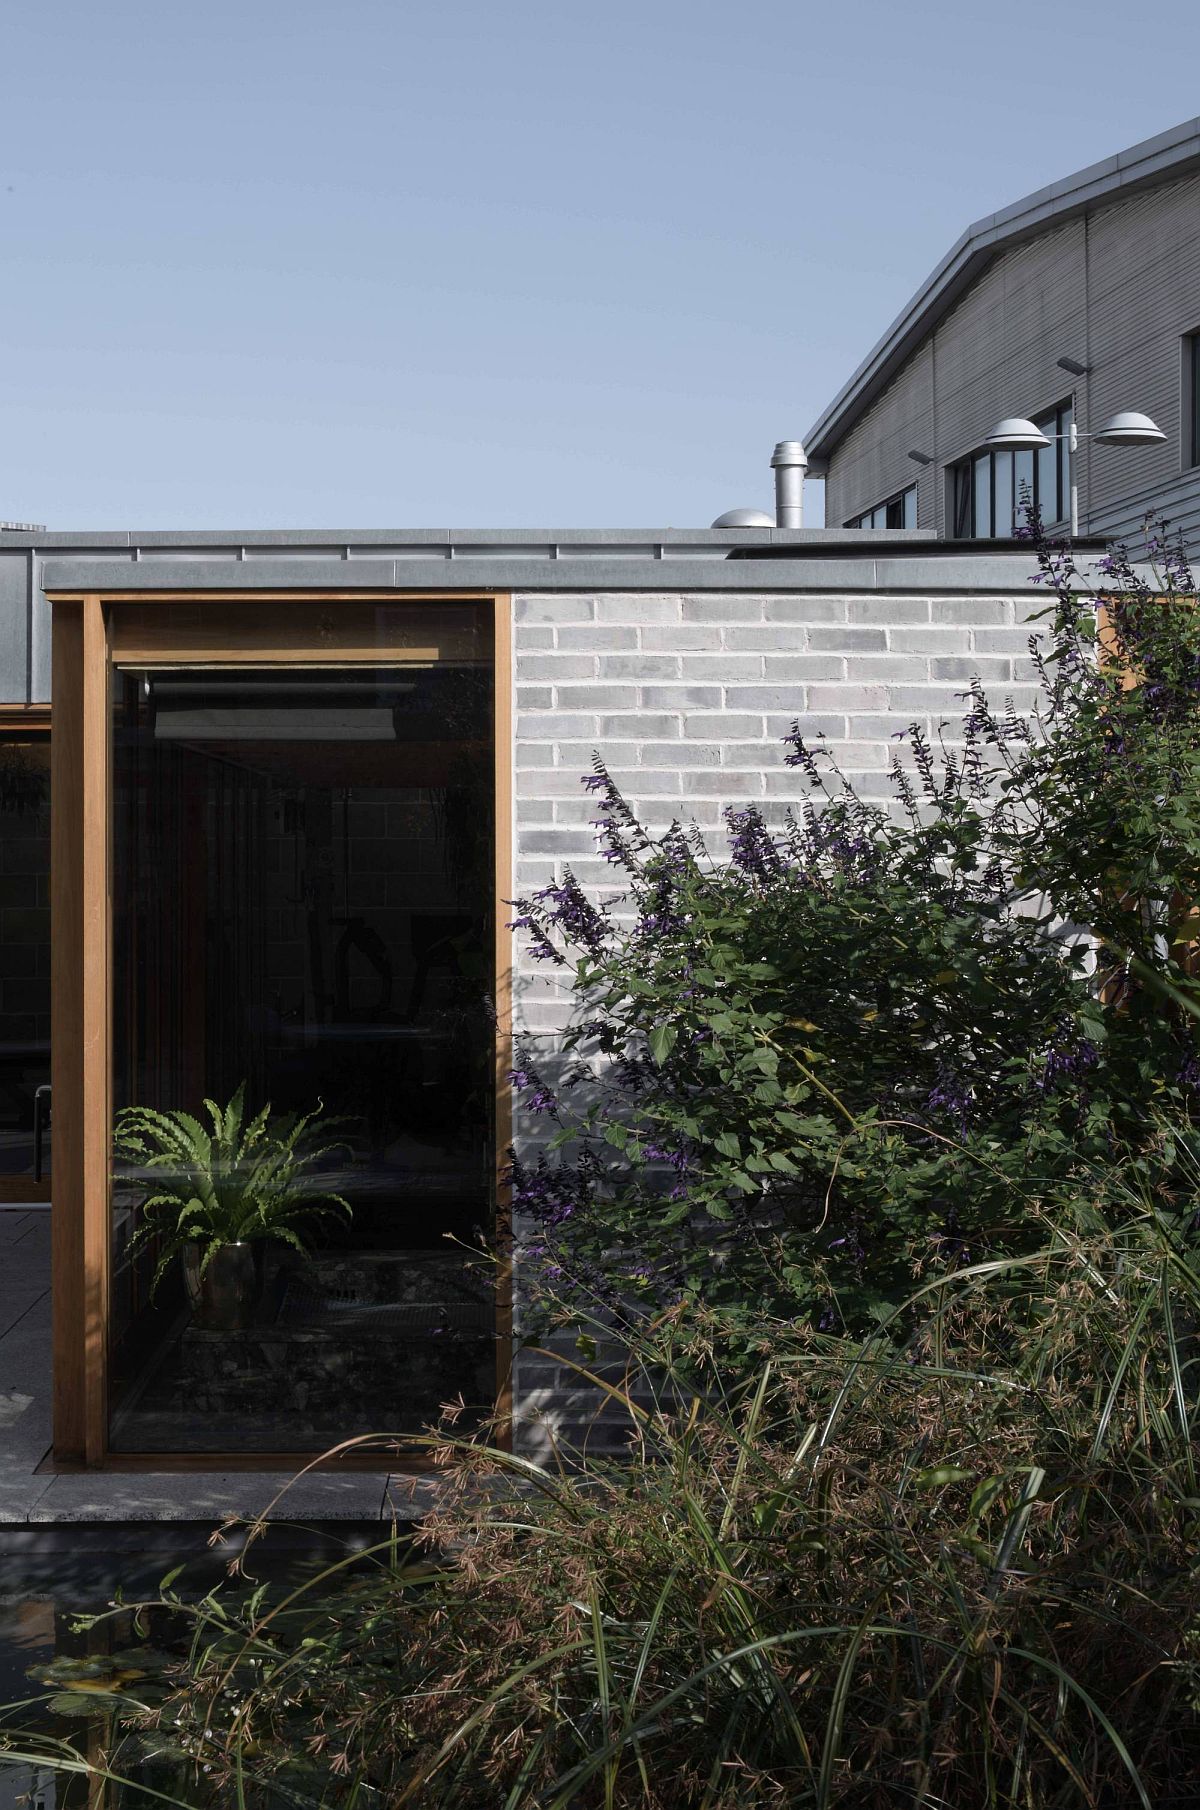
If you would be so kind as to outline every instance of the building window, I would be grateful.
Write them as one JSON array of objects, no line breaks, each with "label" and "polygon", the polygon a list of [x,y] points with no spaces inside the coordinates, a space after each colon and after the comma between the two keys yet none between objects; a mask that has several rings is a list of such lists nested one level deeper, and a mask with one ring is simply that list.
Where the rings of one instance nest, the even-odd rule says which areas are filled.
[{"label": "building window", "polygon": [[1186,436],[1185,447],[1188,464],[1192,467],[1200,466],[1200,332],[1195,332],[1185,339],[1185,369],[1184,373]]},{"label": "building window", "polygon": [[1066,403],[1034,419],[1034,424],[1051,440],[1048,446],[1035,450],[984,450],[952,468],[954,538],[1012,538],[1015,529],[1023,525],[1026,506],[1032,501],[1046,525],[1070,519],[1069,439],[1073,416],[1072,404]]},{"label": "building window", "polygon": [[917,488],[914,484],[872,509],[846,522],[845,527],[852,529],[909,529],[917,527]]}]

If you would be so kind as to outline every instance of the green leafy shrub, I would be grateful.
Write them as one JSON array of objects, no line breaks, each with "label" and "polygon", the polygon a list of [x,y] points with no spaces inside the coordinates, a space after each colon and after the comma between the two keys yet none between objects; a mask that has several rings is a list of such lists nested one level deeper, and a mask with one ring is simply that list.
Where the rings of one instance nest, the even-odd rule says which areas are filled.
[{"label": "green leafy shrub", "polygon": [[1030,647],[1041,681],[1039,708],[1028,721],[971,688],[961,729],[944,723],[937,748],[915,725],[893,767],[896,813],[858,797],[828,749],[793,730],[787,758],[809,775],[813,802],[774,831],[755,808],[728,812],[729,858],[711,858],[695,834],[647,835],[599,763],[592,778],[602,842],[626,893],[615,910],[595,906],[571,876],[521,903],[518,921],[537,955],[571,973],[576,1010],[564,1057],[528,1049],[514,1072],[526,1108],[525,1142],[511,1172],[527,1262],[537,1259],[552,1297],[654,1312],[687,1299],[719,1312],[727,1339],[751,1341],[759,1308],[857,1329],[888,1313],[919,1274],[1028,1245],[1031,1210],[1071,1196],[1075,1177],[1118,1159],[1146,1163],[1148,1185],[1177,1187],[1171,1147],[1145,1135],[1150,1109],[1189,1121],[1200,1079],[1195,1031],[1200,1004],[1189,948],[1200,881],[1200,618],[1192,575],[1168,547],[1151,578],[1121,555],[1108,562],[1101,594],[1082,593],[1070,555],[1039,542],[1040,577],[1054,595]]}]

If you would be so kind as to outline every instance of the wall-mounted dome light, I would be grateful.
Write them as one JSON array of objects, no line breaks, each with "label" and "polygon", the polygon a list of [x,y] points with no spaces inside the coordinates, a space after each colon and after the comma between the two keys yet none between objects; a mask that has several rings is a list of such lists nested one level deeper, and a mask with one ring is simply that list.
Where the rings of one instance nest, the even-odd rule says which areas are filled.
[{"label": "wall-mounted dome light", "polygon": [[1122,411],[1112,416],[1092,437],[1104,444],[1122,446],[1132,446],[1165,441],[1166,436],[1147,415],[1132,411]]},{"label": "wall-mounted dome light", "polygon": [[986,437],[984,444],[994,449],[1033,450],[1048,446],[1051,440],[1032,422],[1024,418],[1010,417],[1000,421]]},{"label": "wall-mounted dome light", "polygon": [[1066,434],[1047,435],[1030,420],[1016,417],[1003,418],[983,441],[987,447],[999,450],[1035,450],[1047,447],[1056,441],[1067,440],[1072,536],[1078,536],[1078,492],[1076,474],[1076,456],[1079,439],[1092,439],[1102,444],[1116,446],[1137,446],[1164,442],[1167,437],[1147,415],[1135,411],[1122,411],[1112,416],[1100,429],[1082,435],[1073,423]]}]

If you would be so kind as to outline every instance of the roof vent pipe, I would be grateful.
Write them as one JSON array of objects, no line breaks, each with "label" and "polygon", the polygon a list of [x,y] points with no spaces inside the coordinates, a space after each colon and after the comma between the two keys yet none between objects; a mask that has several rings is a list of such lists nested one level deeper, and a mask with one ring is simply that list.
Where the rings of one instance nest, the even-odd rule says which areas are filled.
[{"label": "roof vent pipe", "polygon": [[808,462],[804,447],[800,441],[788,440],[776,444],[771,461],[775,474],[776,504],[776,527],[799,530],[803,525],[803,489]]}]

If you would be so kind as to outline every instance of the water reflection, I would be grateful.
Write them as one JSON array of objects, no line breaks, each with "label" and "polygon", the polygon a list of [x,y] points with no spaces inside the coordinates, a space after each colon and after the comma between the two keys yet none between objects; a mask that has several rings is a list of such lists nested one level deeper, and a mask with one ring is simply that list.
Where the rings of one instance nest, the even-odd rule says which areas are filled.
[{"label": "water reflection", "polygon": [[[13,1532],[0,1552],[0,1707],[0,1742],[21,1759],[0,1757],[0,1810],[145,1810],[166,1800],[196,1807],[223,1805],[230,1800],[207,1780],[205,1768],[178,1745],[169,1726],[142,1736],[119,1725],[138,1704],[154,1709],[166,1699],[198,1626],[190,1610],[214,1593],[237,1612],[260,1587],[280,1598],[348,1562],[339,1579],[358,1575],[367,1588],[374,1560],[364,1557],[382,1538],[379,1522],[331,1530],[274,1526],[249,1554],[246,1578],[229,1574],[245,1543],[241,1529],[217,1538],[206,1525],[112,1529],[114,1549],[97,1551],[82,1535],[73,1548],[54,1538]],[[246,1800],[262,1810],[296,1801],[289,1792],[259,1787]],[[160,1604],[160,1599],[178,1599],[178,1610]]]}]

